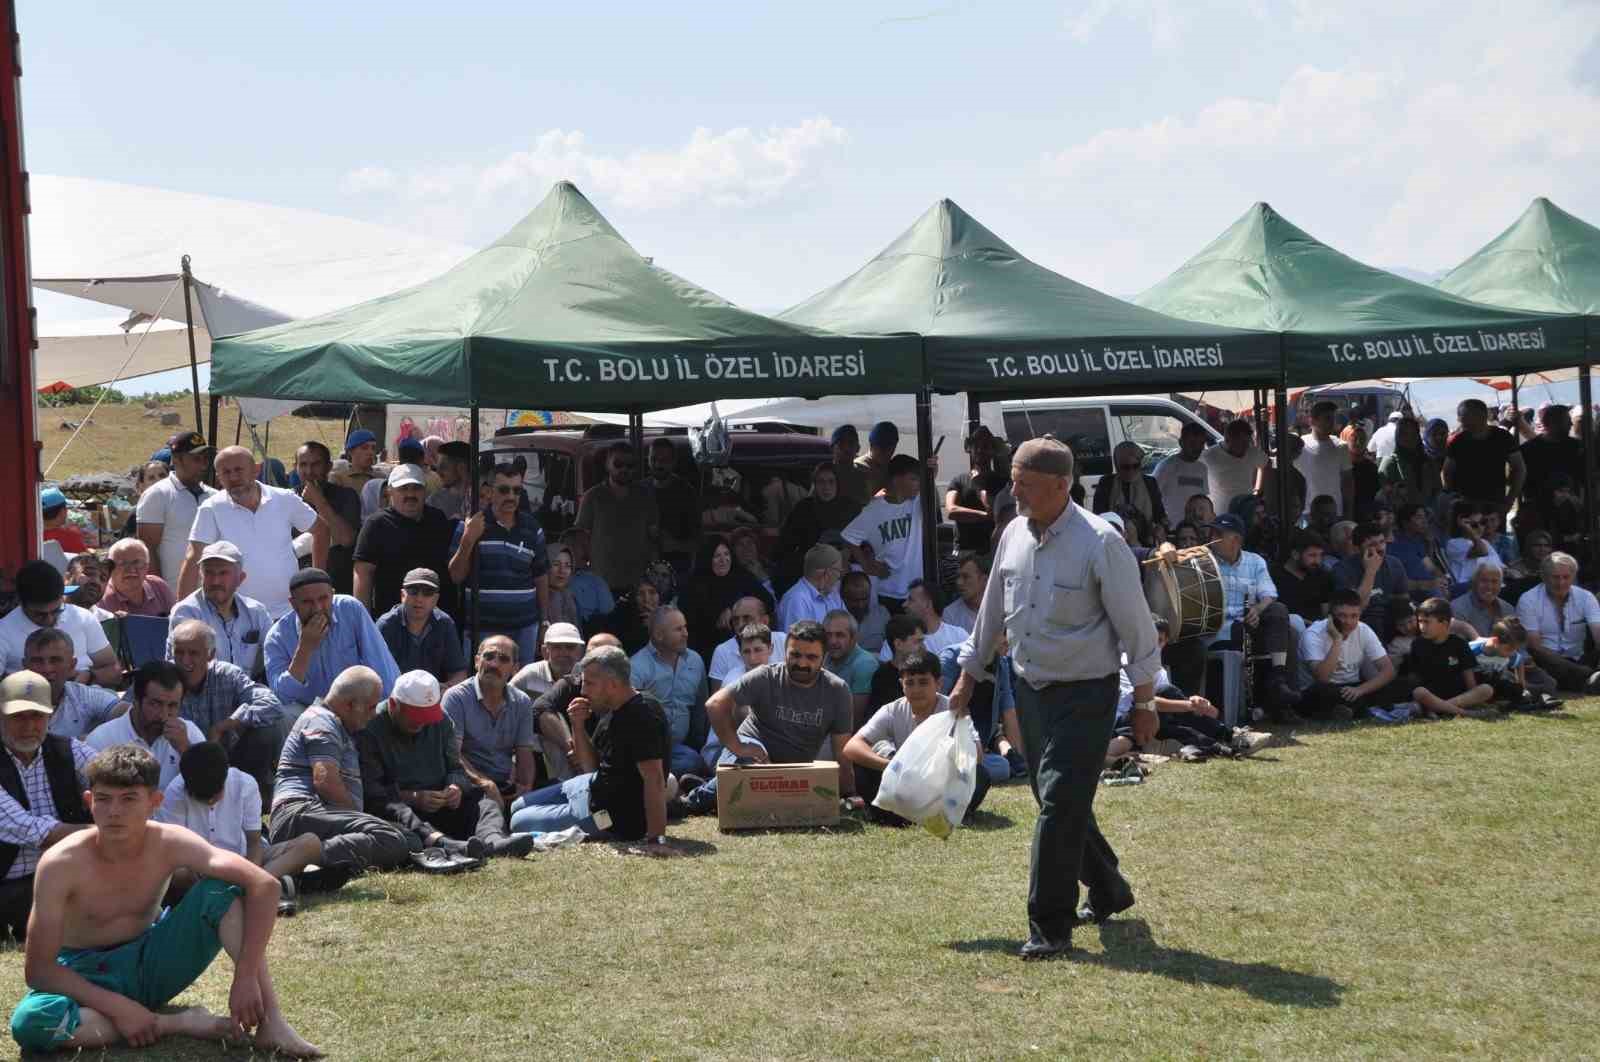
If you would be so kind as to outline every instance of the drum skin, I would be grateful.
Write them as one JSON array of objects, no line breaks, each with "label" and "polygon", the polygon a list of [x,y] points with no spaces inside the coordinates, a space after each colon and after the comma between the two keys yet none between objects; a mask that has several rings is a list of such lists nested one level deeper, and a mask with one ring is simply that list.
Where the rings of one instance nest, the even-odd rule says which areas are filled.
[{"label": "drum skin", "polygon": [[1199,546],[1163,556],[1153,557],[1145,561],[1144,586],[1146,597],[1153,613],[1168,620],[1172,642],[1220,632],[1224,620],[1225,604],[1222,581],[1214,555],[1207,546]]}]

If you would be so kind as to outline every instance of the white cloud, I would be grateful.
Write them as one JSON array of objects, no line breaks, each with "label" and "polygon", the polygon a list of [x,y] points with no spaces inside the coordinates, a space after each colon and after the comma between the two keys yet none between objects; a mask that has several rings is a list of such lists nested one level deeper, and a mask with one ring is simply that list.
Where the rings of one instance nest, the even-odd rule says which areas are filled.
[{"label": "white cloud", "polygon": [[422,204],[468,194],[486,199],[537,194],[555,180],[569,179],[607,203],[638,211],[664,210],[700,202],[725,207],[746,207],[772,201],[812,180],[831,152],[847,141],[846,131],[826,117],[813,117],[792,126],[755,129],[740,126],[719,132],[697,127],[681,145],[668,149],[640,149],[618,154],[595,149],[582,131],[554,129],[538,134],[530,147],[482,165],[453,165],[398,175],[384,167],[366,166],[347,175],[342,184],[347,191],[392,191]]},{"label": "white cloud", "polygon": [[1349,35],[1364,45],[1339,50],[1349,61],[1300,66],[1263,98],[1231,96],[1131,125],[1105,129],[1043,157],[1039,170],[1050,188],[1096,207],[1106,231],[1083,233],[1084,255],[1131,234],[1144,235],[1143,248],[1113,243],[1116,256],[1064,262],[1123,291],[1140,289],[1158,279],[1256,200],[1267,198],[1304,227],[1357,257],[1383,264],[1447,269],[1493,237],[1537,195],[1549,195],[1579,212],[1597,205],[1592,175],[1600,165],[1600,97],[1576,79],[1597,35],[1592,6],[1531,0],[1513,15],[1491,0],[1459,0],[1442,20],[1372,2],[1327,6],[1299,3],[1278,15],[1281,27]]}]

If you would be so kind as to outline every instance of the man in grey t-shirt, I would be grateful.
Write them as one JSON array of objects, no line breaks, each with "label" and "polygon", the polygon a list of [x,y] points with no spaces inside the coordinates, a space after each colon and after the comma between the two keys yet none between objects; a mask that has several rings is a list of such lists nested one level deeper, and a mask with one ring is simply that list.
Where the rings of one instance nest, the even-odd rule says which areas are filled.
[{"label": "man in grey t-shirt", "polygon": [[[854,795],[854,771],[841,755],[852,730],[852,704],[849,685],[823,668],[826,636],[822,624],[802,620],[790,628],[785,646],[785,661],[755,668],[713,694],[706,704],[709,720],[724,748],[718,764],[751,763],[811,763],[824,737],[829,738],[839,767],[840,793]],[[691,813],[708,813],[716,807],[717,781],[713,778],[689,792],[682,800]],[[735,730],[733,721],[736,708],[746,706],[751,712]]]},{"label": "man in grey t-shirt", "polygon": [[359,754],[354,737],[372,719],[383,696],[381,679],[374,670],[358,664],[345,669],[333,681],[325,698],[305,710],[294,724],[284,744],[279,763],[270,818],[270,838],[275,844],[310,832],[323,840],[323,854],[317,860],[318,865],[356,872],[369,868],[393,868],[408,859],[409,841],[396,826],[363,811],[363,793]]}]

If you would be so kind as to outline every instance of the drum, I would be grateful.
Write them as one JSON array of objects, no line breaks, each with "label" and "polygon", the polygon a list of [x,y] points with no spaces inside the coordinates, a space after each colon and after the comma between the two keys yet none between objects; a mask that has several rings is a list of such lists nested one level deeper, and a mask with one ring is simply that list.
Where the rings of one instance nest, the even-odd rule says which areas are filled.
[{"label": "drum", "polygon": [[1207,546],[1200,546],[1178,551],[1169,561],[1153,557],[1145,562],[1144,584],[1147,600],[1153,613],[1166,619],[1170,627],[1170,641],[1175,642],[1198,636],[1219,633],[1224,622],[1225,600],[1222,580],[1214,557]]}]

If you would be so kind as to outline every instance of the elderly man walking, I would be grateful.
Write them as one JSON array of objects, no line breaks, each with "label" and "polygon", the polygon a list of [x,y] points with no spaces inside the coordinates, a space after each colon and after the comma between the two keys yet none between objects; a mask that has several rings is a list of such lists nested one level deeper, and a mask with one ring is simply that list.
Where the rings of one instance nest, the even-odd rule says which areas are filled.
[{"label": "elderly man walking", "polygon": [[[962,672],[949,697],[952,710],[963,715],[1003,636],[1010,645],[1017,703],[1031,783],[1040,807],[1033,843],[1028,904],[1030,935],[1020,950],[1023,959],[1053,959],[1070,951],[1072,928],[1077,920],[1103,921],[1134,903],[1132,890],[1118,869],[1118,858],[1097,827],[1091,807],[1116,715],[1122,659],[1134,687],[1133,727],[1136,744],[1152,739],[1159,723],[1153,705],[1153,680],[1160,666],[1157,636],[1134,557],[1115,527],[1070,501],[1074,456],[1064,444],[1049,438],[1024,442],[1013,457],[1012,482],[1019,515],[1003,532],[974,630],[958,657]],[[1088,885],[1088,906],[1076,912],[1079,878]]]}]

